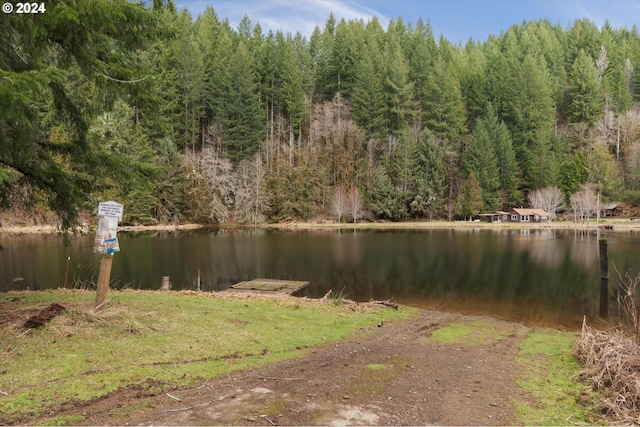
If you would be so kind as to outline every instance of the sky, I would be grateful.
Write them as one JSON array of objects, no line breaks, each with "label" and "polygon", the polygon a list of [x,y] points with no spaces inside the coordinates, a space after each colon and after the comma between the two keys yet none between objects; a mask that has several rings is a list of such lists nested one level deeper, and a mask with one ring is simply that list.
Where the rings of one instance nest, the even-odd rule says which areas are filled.
[{"label": "sky", "polygon": [[246,14],[254,25],[259,23],[264,33],[280,30],[294,34],[298,31],[308,39],[316,26],[322,29],[331,12],[338,20],[362,19],[366,22],[376,16],[385,29],[391,19],[402,17],[404,22],[415,24],[420,17],[431,24],[435,38],[443,36],[452,43],[464,45],[470,38],[483,43],[491,35],[497,36],[514,24],[545,19],[566,29],[578,19],[586,19],[601,28],[606,21],[615,28],[631,28],[640,22],[640,0],[415,0],[349,0],[345,1],[333,0],[174,0],[178,9],[187,8],[194,18],[203,12],[208,5],[212,6],[220,20],[228,19],[232,27],[236,28]]}]

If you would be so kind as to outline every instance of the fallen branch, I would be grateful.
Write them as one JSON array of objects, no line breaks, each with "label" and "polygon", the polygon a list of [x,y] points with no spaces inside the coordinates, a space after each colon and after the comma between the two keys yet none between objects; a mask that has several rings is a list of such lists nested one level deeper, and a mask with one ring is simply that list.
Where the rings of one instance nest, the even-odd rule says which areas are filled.
[{"label": "fallen branch", "polygon": [[398,305],[394,303],[390,300],[382,301],[382,300],[380,301],[370,301],[371,304],[379,304],[388,307],[396,309],[398,309]]},{"label": "fallen branch", "polygon": [[268,380],[281,381],[290,381],[303,380],[306,378],[297,378],[295,377],[291,378],[287,378],[269,377],[257,376],[258,379]]}]

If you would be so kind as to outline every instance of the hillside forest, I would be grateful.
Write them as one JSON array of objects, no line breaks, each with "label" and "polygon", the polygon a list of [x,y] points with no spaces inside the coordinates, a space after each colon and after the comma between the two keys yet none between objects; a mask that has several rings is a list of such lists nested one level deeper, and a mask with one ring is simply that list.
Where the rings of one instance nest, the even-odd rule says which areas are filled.
[{"label": "hillside forest", "polygon": [[605,201],[640,205],[640,35],[636,29],[601,27],[580,19],[567,28],[543,20],[516,24],[482,41],[470,40],[462,46],[434,36],[427,17],[409,22],[398,16],[384,28],[377,19],[338,21],[332,15],[307,38],[299,33],[266,32],[247,15],[235,29],[210,6],[198,17],[177,9],[171,0],[155,0],[146,6],[122,0],[60,0],[49,5],[46,14],[0,16],[0,201],[5,209],[17,211],[49,211],[57,214],[64,229],[78,224],[78,212],[95,210],[98,201],[114,200],[124,204],[124,224],[255,223],[326,219],[337,221],[431,219],[461,219],[496,210],[528,205],[536,190],[555,189],[561,193],[558,205],[569,206],[572,195],[588,189]]}]

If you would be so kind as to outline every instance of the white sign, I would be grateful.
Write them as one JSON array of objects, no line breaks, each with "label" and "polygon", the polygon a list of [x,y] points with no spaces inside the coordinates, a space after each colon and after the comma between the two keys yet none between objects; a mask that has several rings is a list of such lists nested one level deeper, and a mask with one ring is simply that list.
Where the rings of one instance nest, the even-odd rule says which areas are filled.
[{"label": "white sign", "polygon": [[[116,248],[117,246],[117,240],[116,236],[117,232],[117,225],[118,221],[117,217],[111,216],[100,216],[98,222],[96,237],[94,241],[94,252],[102,254],[108,253],[113,253],[114,251],[109,252],[108,240],[112,239],[116,239]],[[119,246],[117,250],[119,252]]]},{"label": "white sign", "polygon": [[100,202],[98,208],[98,216],[103,216],[116,217],[120,222],[123,217],[123,205],[118,203],[114,201],[108,201],[106,202]]}]

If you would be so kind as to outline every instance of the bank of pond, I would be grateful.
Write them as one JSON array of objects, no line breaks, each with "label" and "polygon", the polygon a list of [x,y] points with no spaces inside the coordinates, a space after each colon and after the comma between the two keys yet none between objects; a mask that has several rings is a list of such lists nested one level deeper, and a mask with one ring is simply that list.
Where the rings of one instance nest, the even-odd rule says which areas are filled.
[{"label": "bank of pond", "polygon": [[[225,290],[236,283],[259,278],[305,281],[311,282],[302,295],[320,298],[329,291],[359,301],[392,299],[397,303],[438,310],[485,315],[526,324],[578,330],[585,316],[592,322],[600,322],[600,280],[598,239],[607,238],[610,275],[609,293],[613,295],[618,279],[618,273],[636,275],[640,272],[640,260],[637,256],[640,234],[571,229],[325,229],[305,230],[257,229],[226,229],[222,228],[182,231],[118,232],[120,251],[114,255],[111,277],[112,288],[159,289],[164,277],[169,277],[173,290],[198,289],[204,292]],[[93,253],[94,235],[74,236],[67,245],[58,235],[0,233],[0,291],[31,289],[38,290],[62,287],[95,289],[101,256]],[[612,312],[616,311],[615,298],[609,300]]]}]

